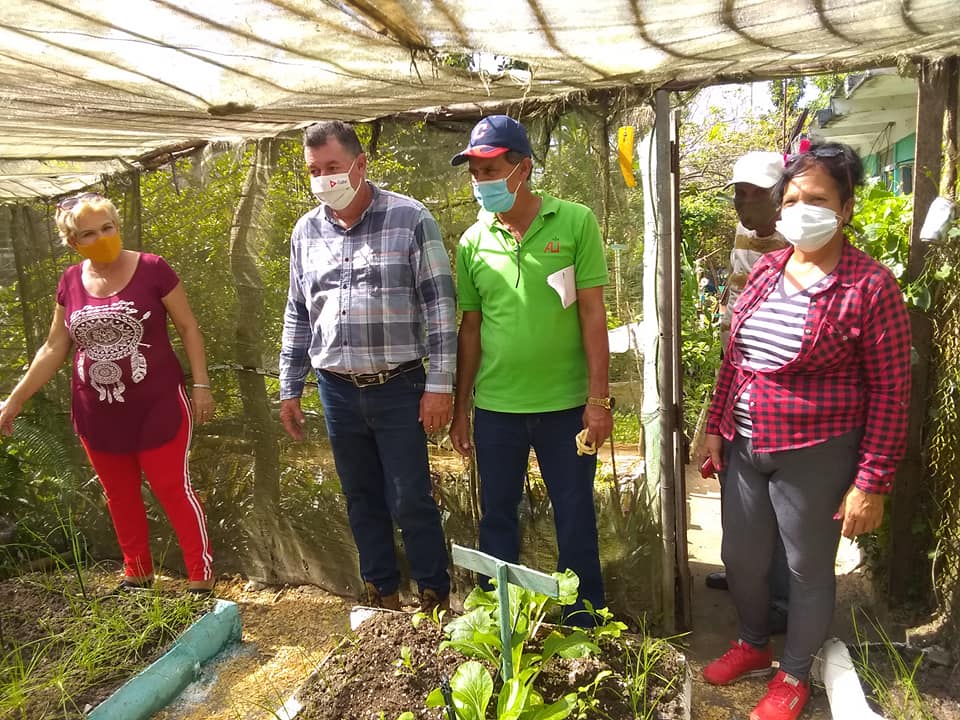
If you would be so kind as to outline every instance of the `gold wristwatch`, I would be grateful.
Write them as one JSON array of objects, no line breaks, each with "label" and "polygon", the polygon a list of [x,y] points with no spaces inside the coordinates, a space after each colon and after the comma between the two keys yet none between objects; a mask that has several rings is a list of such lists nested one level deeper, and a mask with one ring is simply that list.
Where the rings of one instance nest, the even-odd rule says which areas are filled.
[{"label": "gold wristwatch", "polygon": [[587,404],[602,407],[609,411],[613,409],[615,404],[615,400],[613,397],[608,396],[604,397],[587,397],[586,401]]}]

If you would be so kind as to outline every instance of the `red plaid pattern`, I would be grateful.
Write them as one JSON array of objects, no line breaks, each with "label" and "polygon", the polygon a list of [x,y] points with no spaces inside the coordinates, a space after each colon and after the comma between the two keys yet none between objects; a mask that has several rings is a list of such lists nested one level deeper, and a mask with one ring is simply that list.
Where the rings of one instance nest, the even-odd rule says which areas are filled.
[{"label": "red plaid pattern", "polygon": [[[811,299],[802,345],[797,357],[779,369],[758,372],[743,367],[743,355],[732,341],[723,360],[708,416],[706,432],[732,439],[735,433],[732,410],[738,396],[751,383],[752,445],[756,452],[772,452],[811,446],[859,427],[864,428],[855,483],[863,492],[890,493],[896,465],[904,454],[910,383],[911,324],[897,282],[887,268],[846,242],[837,268]],[[775,289],[793,248],[765,254],[754,267],[744,290],[733,309],[731,337],[735,337],[740,326]]]}]

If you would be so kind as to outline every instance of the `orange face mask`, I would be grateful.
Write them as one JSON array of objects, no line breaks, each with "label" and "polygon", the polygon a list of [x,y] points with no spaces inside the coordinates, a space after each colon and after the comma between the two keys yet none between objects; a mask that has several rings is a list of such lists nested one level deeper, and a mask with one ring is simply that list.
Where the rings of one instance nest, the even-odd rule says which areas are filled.
[{"label": "orange face mask", "polygon": [[87,244],[75,244],[74,247],[79,254],[92,261],[98,263],[110,263],[118,258],[122,248],[122,242],[119,234],[98,237],[94,242]]}]

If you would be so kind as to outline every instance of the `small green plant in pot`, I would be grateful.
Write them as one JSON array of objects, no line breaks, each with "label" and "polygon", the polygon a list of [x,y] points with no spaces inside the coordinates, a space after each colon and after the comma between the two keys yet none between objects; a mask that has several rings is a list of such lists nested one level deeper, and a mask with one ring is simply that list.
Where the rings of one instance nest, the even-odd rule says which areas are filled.
[{"label": "small green plant in pot", "polygon": [[[590,692],[588,686],[570,693],[547,705],[535,686],[544,666],[556,657],[577,658],[599,653],[600,649],[594,639],[605,633],[619,633],[624,625],[613,621],[609,613],[597,613],[598,626],[589,633],[581,629],[546,628],[545,623],[551,612],[576,602],[579,580],[569,569],[565,574],[555,573],[561,591],[556,599],[513,585],[509,586],[509,615],[512,625],[511,648],[502,647],[499,623],[500,613],[498,593],[475,588],[464,602],[465,614],[445,625],[450,638],[442,643],[440,649],[451,647],[471,659],[459,666],[450,681],[451,696],[457,719],[466,720],[485,720],[489,705],[496,695],[496,717],[500,719],[531,720],[562,720],[578,708],[578,694]],[[495,679],[488,666],[500,668],[503,652],[510,652],[515,673],[496,690]],[[438,687],[427,698],[427,707],[444,707],[450,703]],[[542,642],[533,643],[545,633]]]}]

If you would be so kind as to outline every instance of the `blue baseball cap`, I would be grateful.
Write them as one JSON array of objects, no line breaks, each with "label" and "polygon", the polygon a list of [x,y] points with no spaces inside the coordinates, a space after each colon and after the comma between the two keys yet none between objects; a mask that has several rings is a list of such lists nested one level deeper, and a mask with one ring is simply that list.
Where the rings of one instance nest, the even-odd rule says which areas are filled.
[{"label": "blue baseball cap", "polygon": [[532,156],[532,152],[525,128],[520,122],[505,115],[493,115],[481,119],[473,128],[467,148],[456,155],[451,159],[451,164],[455,166],[466,162],[470,157],[481,158],[490,158],[502,155],[510,151],[514,151],[526,156]]}]

